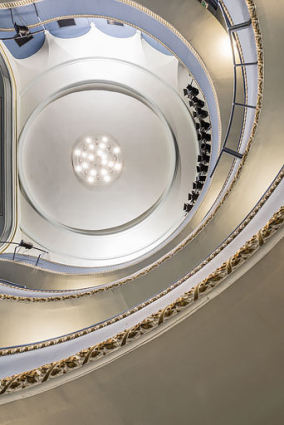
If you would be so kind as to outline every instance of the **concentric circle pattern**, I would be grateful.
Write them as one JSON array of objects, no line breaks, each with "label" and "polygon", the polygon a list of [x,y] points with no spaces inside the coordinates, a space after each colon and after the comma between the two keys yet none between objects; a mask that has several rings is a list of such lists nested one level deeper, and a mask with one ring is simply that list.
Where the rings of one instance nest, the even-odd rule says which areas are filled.
[{"label": "concentric circle pattern", "polygon": [[119,60],[96,58],[98,59],[73,61],[44,74],[42,78],[45,83],[35,81],[23,98],[27,119],[24,123],[19,144],[19,174],[23,193],[22,208],[23,214],[22,227],[32,238],[49,251],[58,253],[80,260],[91,260],[101,265],[117,264],[140,256],[166,240],[187,218],[182,208],[191,183],[195,181],[197,173],[196,166],[199,146],[194,122],[184,101],[172,86],[145,68]]}]

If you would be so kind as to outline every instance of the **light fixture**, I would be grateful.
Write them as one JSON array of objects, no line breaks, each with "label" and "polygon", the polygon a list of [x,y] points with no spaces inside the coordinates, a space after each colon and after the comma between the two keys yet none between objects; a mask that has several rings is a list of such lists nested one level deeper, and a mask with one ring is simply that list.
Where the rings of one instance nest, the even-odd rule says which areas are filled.
[{"label": "light fixture", "polygon": [[211,126],[210,123],[202,120],[200,121],[201,129],[202,131],[206,131],[210,129]]},{"label": "light fixture", "polygon": [[196,88],[191,85],[193,84],[188,84],[190,85],[186,85],[188,86],[186,87],[188,95],[197,96],[199,94],[199,90]]},{"label": "light fixture", "polygon": [[121,148],[116,139],[109,135],[96,134],[84,136],[78,139],[73,147],[71,158],[74,173],[79,180],[88,187],[91,188],[108,184],[116,180],[122,172],[123,166]]},{"label": "light fixture", "polygon": [[208,112],[205,110],[198,107],[197,108],[196,112],[193,113],[194,118],[195,117],[202,118],[206,118],[208,116]]},{"label": "light fixture", "polygon": [[207,142],[211,141],[211,135],[205,132],[202,132],[201,135],[203,140]]},{"label": "light fixture", "polygon": [[201,152],[204,153],[208,153],[206,152],[210,153],[211,151],[211,145],[205,142],[201,144],[201,150],[205,152]]}]

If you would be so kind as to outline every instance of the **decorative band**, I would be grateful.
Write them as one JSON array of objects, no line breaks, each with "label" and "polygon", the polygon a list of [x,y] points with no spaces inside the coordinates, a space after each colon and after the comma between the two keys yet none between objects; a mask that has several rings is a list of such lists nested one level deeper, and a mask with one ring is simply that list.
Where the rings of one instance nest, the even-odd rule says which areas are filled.
[{"label": "decorative band", "polygon": [[169,305],[163,309],[150,316],[134,326],[121,332],[105,341],[80,351],[73,355],[65,359],[44,365],[33,370],[2,379],[0,385],[0,393],[1,395],[25,389],[48,381],[82,367],[91,362],[93,362],[141,337],[159,326],[167,320],[173,317],[188,308],[196,301],[222,282],[225,278],[239,267],[259,249],[284,223],[284,206],[282,206],[272,217],[264,227],[240,248],[228,261],[223,263],[217,270]]}]

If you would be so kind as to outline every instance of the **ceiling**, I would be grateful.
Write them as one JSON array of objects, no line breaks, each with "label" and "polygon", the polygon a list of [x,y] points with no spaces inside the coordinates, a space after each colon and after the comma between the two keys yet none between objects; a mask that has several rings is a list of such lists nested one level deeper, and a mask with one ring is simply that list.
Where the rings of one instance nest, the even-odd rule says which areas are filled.
[{"label": "ceiling", "polygon": [[[283,267],[284,241],[282,228],[263,245],[261,241],[264,230],[256,235],[261,247],[233,273],[229,273],[221,284],[175,318],[167,322],[135,343],[83,370],[42,384],[41,395],[31,389],[24,390],[25,398],[13,402],[13,396],[8,395],[1,409],[1,424],[25,425],[31,421],[43,425],[51,421],[72,424],[98,422],[105,424],[131,425],[184,423],[189,421],[197,425],[210,424],[278,425],[283,422],[284,387],[283,364],[284,347],[282,327],[283,317]],[[206,251],[211,252],[245,217],[269,186],[283,164],[284,154],[281,135],[282,127],[282,99],[281,88],[283,61],[279,54],[283,32],[284,6],[272,0],[269,4],[263,0],[255,0],[263,39],[264,55],[264,92],[262,109],[255,139],[237,183],[217,214],[201,234],[188,246],[160,267],[150,271],[148,280],[138,277],[134,284],[111,289],[109,300],[104,292],[94,299],[98,304],[98,311],[91,297],[78,301],[52,303],[37,307],[34,303],[0,302],[1,312],[10,310],[5,319],[11,318],[10,326],[32,311],[29,321],[36,317],[42,318],[24,333],[19,326],[10,336],[15,339],[37,336],[43,331],[58,335],[62,334],[61,325],[73,327],[73,319],[78,327],[84,315],[79,312],[110,315],[110,309],[119,307],[121,311],[135,304],[134,300],[143,300],[166,287],[192,269]],[[209,33],[214,38],[213,17],[195,1],[177,0],[173,3],[157,0],[154,5],[144,0],[142,4],[150,8],[181,30],[186,37],[198,47],[216,83],[220,106],[223,128],[227,122],[226,89],[231,83],[214,69],[214,54],[203,41]],[[30,161],[31,155],[26,154],[25,163],[29,189],[40,178],[40,174],[33,181],[34,173],[41,171]],[[25,279],[34,276],[48,288],[50,282],[48,273],[23,267]],[[64,98],[52,105],[50,114],[58,115],[58,111],[73,107]],[[43,139],[38,153],[52,158],[53,149],[49,152]],[[203,203],[190,224],[195,228],[205,208]],[[52,185],[43,180],[37,188],[39,196]],[[31,129],[27,144],[33,152],[36,141]],[[129,276],[131,268],[115,272],[116,277]],[[22,269],[11,266],[9,271],[19,278]],[[127,143],[121,135],[118,139],[127,156]],[[100,98],[106,94],[101,92],[90,102],[105,102]],[[114,276],[110,274],[97,278],[110,282]],[[78,214],[67,218],[74,227]],[[261,223],[261,213],[254,217],[254,223]],[[150,143],[149,129],[141,129],[145,134]],[[62,288],[67,288],[69,279],[66,275]],[[112,220],[111,214],[103,218],[107,224]],[[125,102],[115,94],[113,101]],[[86,100],[89,92],[78,93]],[[281,203],[283,188],[276,202]],[[64,211],[56,211],[62,217],[67,216]],[[192,26],[186,24],[190,13]],[[168,176],[168,162],[163,172]],[[147,210],[147,197],[142,196]],[[44,205],[54,213],[55,208]],[[167,157],[163,163],[172,155],[163,152]],[[225,269],[231,266],[231,257]],[[52,319],[43,321],[44,315]],[[57,321],[57,326],[52,325],[52,320]],[[111,298],[116,304],[108,303]],[[43,197],[42,202],[50,201]]]}]

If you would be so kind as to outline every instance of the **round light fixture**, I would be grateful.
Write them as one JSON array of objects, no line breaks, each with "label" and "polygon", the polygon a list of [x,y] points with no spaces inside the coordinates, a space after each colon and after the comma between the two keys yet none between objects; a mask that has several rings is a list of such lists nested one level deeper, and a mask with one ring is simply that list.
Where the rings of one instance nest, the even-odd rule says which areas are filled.
[{"label": "round light fixture", "polygon": [[72,155],[72,164],[75,175],[80,181],[89,187],[94,187],[108,184],[116,180],[122,172],[123,164],[121,152],[121,148],[116,140],[111,135],[98,134],[92,135],[84,136],[77,140],[73,148]]}]

